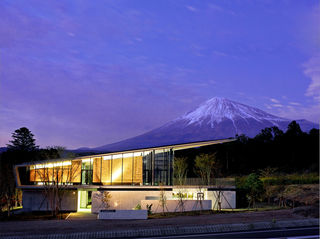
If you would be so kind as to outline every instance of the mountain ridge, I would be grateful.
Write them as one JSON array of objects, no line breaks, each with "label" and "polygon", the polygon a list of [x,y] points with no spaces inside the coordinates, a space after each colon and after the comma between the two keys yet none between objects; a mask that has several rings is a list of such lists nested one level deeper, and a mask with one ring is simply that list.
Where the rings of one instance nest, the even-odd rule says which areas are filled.
[{"label": "mountain ridge", "polygon": [[[190,142],[222,139],[235,137],[236,134],[244,134],[252,138],[262,130],[267,127],[277,126],[280,130],[286,130],[287,126],[292,120],[273,115],[254,107],[253,107],[224,98],[214,97],[201,104],[195,109],[186,113],[179,117],[157,128],[143,134],[117,142],[90,149],[91,151],[100,152],[106,152],[127,150],[139,148],[143,148]],[[295,120],[300,126],[303,131],[308,131],[312,128],[319,128],[316,124],[306,120]]]}]

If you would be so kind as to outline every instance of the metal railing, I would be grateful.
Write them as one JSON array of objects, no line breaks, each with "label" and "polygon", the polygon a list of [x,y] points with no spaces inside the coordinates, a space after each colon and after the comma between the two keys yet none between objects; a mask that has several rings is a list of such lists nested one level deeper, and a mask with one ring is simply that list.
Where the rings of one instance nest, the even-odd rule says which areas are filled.
[{"label": "metal railing", "polygon": [[[186,178],[184,185],[187,186],[200,186],[198,185],[209,186],[222,187],[231,186],[235,186],[235,178],[211,178],[210,180],[210,184],[208,185],[205,183],[202,182],[204,181],[200,178]],[[179,183],[178,181],[175,177],[173,180],[173,185],[178,187]]]}]

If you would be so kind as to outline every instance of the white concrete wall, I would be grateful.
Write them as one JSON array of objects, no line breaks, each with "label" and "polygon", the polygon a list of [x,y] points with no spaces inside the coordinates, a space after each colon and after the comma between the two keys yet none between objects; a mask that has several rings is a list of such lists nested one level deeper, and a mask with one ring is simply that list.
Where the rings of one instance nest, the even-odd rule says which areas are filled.
[{"label": "white concrete wall", "polygon": [[[159,191],[108,191],[111,195],[109,202],[110,207],[107,209],[129,210],[135,208],[137,204],[141,204],[141,200],[146,200],[144,199],[148,196],[159,197]],[[104,191],[94,191],[92,194],[92,211],[93,213],[97,213],[102,209],[106,209],[104,208],[103,207],[103,203],[99,200],[101,200],[101,195]],[[145,209],[147,208],[143,208],[141,209]]]},{"label": "white concrete wall", "polygon": [[[234,208],[232,209],[236,208],[236,191],[221,191],[220,197],[221,199],[221,208],[223,209]],[[208,200],[212,200],[212,209],[217,209],[218,205],[217,201],[216,203],[218,196],[218,191],[208,191],[207,194],[207,198]]]},{"label": "white concrete wall", "polygon": [[[134,208],[139,203],[142,207],[142,209],[146,209],[144,203],[142,206],[141,204],[142,200],[149,199],[150,205],[152,200],[157,201],[160,195],[160,191],[157,190],[153,191],[110,191],[111,197],[109,204],[110,204],[110,209],[126,210],[130,210]],[[24,210],[36,211],[51,210],[50,206],[46,199],[41,208],[39,207],[44,198],[43,192],[39,190],[23,190],[23,206]],[[62,202],[62,210],[71,211],[77,211],[77,196],[78,192],[75,190],[71,190],[65,192],[64,198]],[[222,191],[223,194],[222,199],[222,208],[236,208],[236,191]],[[92,213],[98,213],[102,209],[106,209],[101,206],[103,205],[100,196],[104,191],[92,191]],[[210,200],[213,202],[211,203],[212,209],[215,206],[216,198],[215,196],[217,192],[215,191],[205,191],[205,200]],[[167,200],[173,200],[172,195],[173,191],[165,191]],[[151,209],[156,210],[156,204],[155,203]],[[189,192],[194,192],[193,191],[188,188]],[[185,200],[188,201],[193,201],[191,200]]]},{"label": "white concrete wall", "polygon": [[[40,190],[36,190],[38,191],[23,191],[23,210],[30,211],[51,211],[51,207],[49,203],[47,198],[45,198],[44,192]],[[61,210],[68,211],[76,211],[77,209],[77,191],[75,190],[69,190],[64,192],[63,200],[62,201]]]},{"label": "white concrete wall", "polygon": [[[196,200],[184,200],[183,203],[183,207],[184,211],[197,211],[203,209],[201,210],[211,210],[212,208],[212,201],[210,200],[202,200],[202,209],[201,207],[200,202]],[[141,203],[141,207],[146,209],[146,205],[148,205],[152,204],[152,209],[150,210],[154,213],[161,213],[163,209],[159,204],[159,200],[142,200]],[[164,209],[165,212],[180,212],[181,210],[179,203],[179,200],[167,200],[166,202],[166,206]]]},{"label": "white concrete wall", "polygon": [[[160,191],[112,191],[110,190],[111,198],[109,199],[109,203],[110,207],[108,209],[129,210],[133,209],[137,204],[141,205],[142,209],[146,209],[145,205],[153,203],[152,209],[155,210],[157,206],[155,202],[159,202]],[[222,204],[222,208],[230,208],[229,203],[233,209],[235,208],[236,200],[235,202],[236,191],[223,191]],[[101,200],[103,191],[94,191],[92,194],[92,213],[98,213],[101,209],[105,209],[107,208],[103,208],[103,204]],[[216,199],[214,195],[215,191],[205,191],[205,201],[210,199],[210,206],[212,210]],[[173,191],[165,191],[166,196],[168,201],[172,200],[173,202],[178,200],[173,200],[172,195]],[[196,201],[193,197],[193,200],[184,200],[187,201],[192,201],[188,204],[188,208],[192,209]],[[143,205],[141,204],[143,200]],[[148,202],[144,201],[150,201]]]}]

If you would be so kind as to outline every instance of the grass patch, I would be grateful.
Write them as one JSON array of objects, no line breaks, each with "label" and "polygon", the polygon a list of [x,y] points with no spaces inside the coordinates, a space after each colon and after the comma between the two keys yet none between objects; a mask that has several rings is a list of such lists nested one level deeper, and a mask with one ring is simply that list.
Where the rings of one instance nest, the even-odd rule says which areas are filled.
[{"label": "grass patch", "polygon": [[158,213],[154,213],[148,216],[148,219],[167,218],[171,218],[181,216],[191,216],[206,215],[215,214],[216,212],[212,210],[205,210],[201,211],[195,211],[177,212],[172,212]]},{"label": "grass patch", "polygon": [[227,209],[222,209],[221,211],[211,210],[196,211],[180,212],[173,212],[159,213],[155,213],[148,216],[148,219],[170,218],[172,218],[182,216],[190,216],[209,215],[217,214],[234,213],[254,212],[259,211],[268,211],[285,209],[277,206],[269,206],[261,205],[261,207],[257,208],[247,208]]},{"label": "grass patch", "polygon": [[231,212],[235,213],[240,212],[248,212],[265,211],[271,211],[285,209],[285,208],[277,206],[265,206],[265,207],[249,208],[241,208],[233,209],[233,212],[232,209],[222,209],[222,211],[227,212]]}]

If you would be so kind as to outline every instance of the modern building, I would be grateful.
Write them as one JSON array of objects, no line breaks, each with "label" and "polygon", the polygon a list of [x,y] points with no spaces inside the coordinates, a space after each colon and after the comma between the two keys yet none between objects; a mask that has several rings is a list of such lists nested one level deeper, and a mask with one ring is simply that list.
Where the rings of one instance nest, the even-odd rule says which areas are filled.
[{"label": "modern building", "polygon": [[185,210],[196,210],[200,199],[202,206],[206,209],[217,207],[217,195],[222,193],[221,202],[222,208],[235,208],[235,186],[209,186],[187,185],[180,186],[174,185],[173,168],[175,151],[234,141],[232,139],[221,140],[198,142],[132,150],[79,157],[71,159],[63,159],[32,162],[14,166],[15,170],[17,187],[23,190],[23,209],[28,210],[51,210],[54,200],[58,201],[61,210],[70,211],[90,211],[95,213],[102,209],[132,209],[140,205],[144,209],[147,204],[153,204],[153,211],[160,211],[159,202],[160,194],[165,195],[166,201],[166,210],[171,211],[177,210],[178,194],[183,194]]}]

